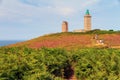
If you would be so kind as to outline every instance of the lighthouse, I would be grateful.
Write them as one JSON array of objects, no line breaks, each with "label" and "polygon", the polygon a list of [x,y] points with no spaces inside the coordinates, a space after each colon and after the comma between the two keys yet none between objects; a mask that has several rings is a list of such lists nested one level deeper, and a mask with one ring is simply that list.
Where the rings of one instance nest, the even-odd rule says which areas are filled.
[{"label": "lighthouse", "polygon": [[84,31],[90,31],[91,29],[91,16],[89,12],[89,10],[87,10],[85,15],[84,18]]}]

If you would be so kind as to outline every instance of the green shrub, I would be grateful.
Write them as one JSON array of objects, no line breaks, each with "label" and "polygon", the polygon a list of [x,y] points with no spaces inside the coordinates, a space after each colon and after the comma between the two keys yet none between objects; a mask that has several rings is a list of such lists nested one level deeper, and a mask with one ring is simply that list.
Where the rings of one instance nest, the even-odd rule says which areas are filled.
[{"label": "green shrub", "polygon": [[90,48],[75,50],[68,51],[63,49],[49,48],[34,49],[23,47],[17,47],[13,48],[0,48],[0,80],[61,80],[67,78],[68,78],[73,75],[71,70],[73,70],[78,80],[115,80],[120,79],[120,50],[118,49],[102,49]]}]

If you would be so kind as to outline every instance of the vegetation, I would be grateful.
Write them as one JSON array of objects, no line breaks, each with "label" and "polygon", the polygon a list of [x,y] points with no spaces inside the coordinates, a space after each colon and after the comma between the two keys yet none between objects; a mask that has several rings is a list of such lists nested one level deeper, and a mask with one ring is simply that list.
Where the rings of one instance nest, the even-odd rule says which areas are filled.
[{"label": "vegetation", "polygon": [[74,35],[72,34],[77,35],[83,34],[81,35],[86,34],[112,34],[116,33],[120,34],[120,31],[115,31],[111,29],[109,30],[105,30],[95,29],[90,31],[84,32],[68,32],[60,33],[50,34],[50,36],[56,35],[59,36],[64,34],[65,35]]},{"label": "vegetation", "polygon": [[[80,33],[75,32],[61,33],[51,34],[42,36],[38,38],[8,46],[0,48],[0,80],[59,80],[70,79],[74,76],[79,80],[120,80],[120,49],[115,49],[109,48],[113,46],[116,48],[120,48],[120,31],[108,30],[110,31],[100,30],[96,29],[88,32]],[[103,39],[104,43],[103,45],[96,45],[97,41],[98,41]],[[93,39],[97,36],[97,39]]]},{"label": "vegetation", "polygon": [[92,30],[88,32],[85,33],[89,34],[120,34],[120,31],[108,30],[104,30],[94,29],[96,30]]},{"label": "vegetation", "polygon": [[[68,51],[63,49],[57,48],[46,48],[34,49],[23,47],[18,47],[6,48],[2,47],[1,49],[0,47],[0,80],[62,80],[70,78],[73,75],[75,75],[78,80],[120,80],[120,50],[118,49],[103,49],[91,48],[87,48],[75,50],[70,50]],[[74,73],[69,73],[72,72],[72,69]]]},{"label": "vegetation", "polygon": [[28,41],[22,42],[8,46],[10,47],[25,46],[31,48],[39,48],[43,47],[52,48],[64,48],[68,50],[73,49],[85,48],[98,47],[96,46],[97,40],[93,39],[97,34],[98,36],[98,40],[103,40],[105,45],[108,47],[113,48],[113,47],[118,48],[120,48],[120,31],[108,30],[109,31],[105,30],[102,30],[96,29],[91,31],[85,32],[74,32],[60,33],[50,34],[39,37]]}]

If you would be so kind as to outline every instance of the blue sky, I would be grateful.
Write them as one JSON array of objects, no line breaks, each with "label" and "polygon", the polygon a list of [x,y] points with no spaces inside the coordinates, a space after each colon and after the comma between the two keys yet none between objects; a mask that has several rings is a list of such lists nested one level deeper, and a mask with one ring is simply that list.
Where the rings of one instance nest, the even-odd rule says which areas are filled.
[{"label": "blue sky", "polygon": [[120,0],[77,0],[0,0],[0,40],[26,40],[34,38],[41,36],[45,34],[60,32],[61,32],[61,27],[62,21],[68,21],[69,23],[69,31],[72,31],[76,29],[83,29],[83,20],[86,9],[89,9],[92,16],[92,28],[95,29],[105,29],[110,30],[108,29],[120,30]]}]

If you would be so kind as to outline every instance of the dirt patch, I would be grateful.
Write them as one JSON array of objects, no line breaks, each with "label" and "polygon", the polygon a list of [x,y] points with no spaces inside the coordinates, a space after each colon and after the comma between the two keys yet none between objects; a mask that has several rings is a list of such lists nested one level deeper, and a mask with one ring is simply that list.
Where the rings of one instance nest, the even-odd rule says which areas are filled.
[{"label": "dirt patch", "polygon": [[74,70],[71,66],[67,66],[69,67],[65,68],[64,74],[64,78],[67,80],[77,80],[77,79],[74,74]]}]

